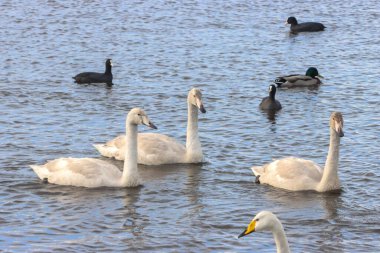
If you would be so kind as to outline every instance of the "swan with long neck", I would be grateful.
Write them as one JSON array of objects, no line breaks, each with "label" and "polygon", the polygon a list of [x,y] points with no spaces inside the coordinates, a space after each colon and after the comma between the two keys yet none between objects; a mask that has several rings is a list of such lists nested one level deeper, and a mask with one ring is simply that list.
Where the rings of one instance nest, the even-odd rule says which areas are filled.
[{"label": "swan with long neck", "polygon": [[[202,94],[200,90],[196,88],[194,88],[189,91],[187,99],[188,109],[188,117],[187,126],[186,145],[184,145],[173,138],[166,135],[154,133],[138,133],[138,163],[148,165],[174,164],[177,163],[198,163],[203,162],[204,158],[198,133],[198,110],[204,113],[206,112],[202,100]],[[94,146],[101,154],[101,155],[119,160],[124,160],[125,135],[121,135],[105,144],[94,144]]]},{"label": "swan with long neck", "polygon": [[289,190],[294,191],[314,190],[320,192],[336,190],[340,190],[340,183],[338,175],[339,152],[340,138],[344,136],[343,131],[343,118],[341,113],[337,112],[333,112],[330,117],[330,145],[324,169],[320,168],[317,164],[312,161],[293,157],[289,157],[274,161],[268,164],[259,167],[253,166],[252,170],[256,177],[256,182],[272,185],[272,186]]},{"label": "swan with long neck", "polygon": [[239,238],[245,236],[253,232],[270,231],[273,235],[276,243],[277,253],[290,253],[290,250],[285,232],[281,223],[276,216],[272,213],[268,211],[260,211],[254,218],[250,223],[246,229],[237,237]]},{"label": "swan with long neck", "polygon": [[145,125],[150,127],[156,129],[155,125],[151,122],[145,112],[139,108],[133,108],[128,114],[126,121],[126,146],[124,150],[125,159],[122,173],[115,165],[102,160],[91,158],[61,158],[50,161],[44,165],[32,165],[30,166],[35,172],[41,180],[60,185],[67,185],[87,187],[91,188],[104,186],[109,187],[134,187],[141,184],[137,166],[137,161],[138,153],[137,149],[138,143],[137,137],[138,125]]}]

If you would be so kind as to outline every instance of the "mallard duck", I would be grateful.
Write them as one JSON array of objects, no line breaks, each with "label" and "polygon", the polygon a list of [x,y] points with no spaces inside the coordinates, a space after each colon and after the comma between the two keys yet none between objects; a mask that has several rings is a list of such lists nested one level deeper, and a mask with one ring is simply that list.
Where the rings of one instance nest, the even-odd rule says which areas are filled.
[{"label": "mallard duck", "polygon": [[310,22],[298,23],[297,19],[294,17],[289,17],[286,22],[286,24],[290,24],[291,25],[290,29],[292,33],[307,32],[315,32],[322,31],[326,28],[325,27],[322,23],[314,22]]},{"label": "mallard duck", "polygon": [[104,73],[90,72],[85,72],[75,75],[77,76],[72,77],[75,81],[73,82],[80,84],[101,83],[105,83],[110,86],[114,84],[112,82],[113,76],[111,71],[112,67],[112,63],[111,59],[107,59],[105,65],[105,71]]},{"label": "mallard duck", "polygon": [[323,76],[319,74],[317,69],[315,67],[312,67],[308,68],[305,75],[299,75],[295,74],[295,75],[282,76],[275,78],[275,82],[278,86],[279,87],[283,88],[284,87],[288,88],[297,87],[313,87],[318,86],[322,83],[321,82],[319,78],[323,78]]},{"label": "mallard duck", "polygon": [[259,109],[265,110],[276,111],[281,109],[282,108],[281,103],[277,100],[275,98],[276,90],[276,86],[274,85],[270,85],[269,88],[269,96],[262,99],[262,100],[259,106],[261,108]]}]

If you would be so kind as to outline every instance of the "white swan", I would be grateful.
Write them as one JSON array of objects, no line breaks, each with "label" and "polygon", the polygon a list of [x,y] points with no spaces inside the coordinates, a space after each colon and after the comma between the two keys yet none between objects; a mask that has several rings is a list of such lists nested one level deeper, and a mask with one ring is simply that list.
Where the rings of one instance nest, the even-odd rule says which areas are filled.
[{"label": "white swan", "polygon": [[338,174],[337,172],[339,159],[339,151],[340,137],[344,137],[343,130],[343,118],[341,113],[337,112],[333,112],[330,117],[330,144],[325,166],[323,170],[315,163],[312,161],[293,157],[289,157],[274,161],[261,167],[252,167],[252,170],[260,184],[261,183],[268,184],[277,187],[293,191],[314,190],[319,192],[323,192],[340,189],[340,184]]},{"label": "white swan", "polygon": [[125,151],[125,159],[123,171],[122,173],[116,166],[102,160],[91,158],[61,158],[50,161],[44,165],[31,165],[30,167],[33,169],[40,179],[54,184],[90,187],[90,188],[103,186],[112,187],[134,187],[141,184],[137,167],[137,127],[139,124],[143,124],[155,129],[157,128],[150,122],[148,117],[142,109],[138,108],[134,108],[128,113],[126,121],[126,137],[127,143]]},{"label": "white swan", "polygon": [[[177,163],[199,163],[203,161],[203,155],[198,134],[198,109],[203,113],[207,112],[203,106],[201,90],[194,88],[189,91],[187,100],[188,104],[188,114],[187,133],[186,146],[171,137],[165,135],[153,133],[142,133],[138,134],[138,163],[148,165],[172,164]],[[103,156],[110,157],[120,160],[124,160],[125,135],[121,135],[105,144],[94,144],[94,146]]]},{"label": "white swan", "polygon": [[277,253],[290,253],[290,251],[288,243],[282,224],[274,214],[268,211],[260,211],[254,218],[247,227],[238,237],[239,238],[254,232],[268,231],[272,232],[276,243]]}]

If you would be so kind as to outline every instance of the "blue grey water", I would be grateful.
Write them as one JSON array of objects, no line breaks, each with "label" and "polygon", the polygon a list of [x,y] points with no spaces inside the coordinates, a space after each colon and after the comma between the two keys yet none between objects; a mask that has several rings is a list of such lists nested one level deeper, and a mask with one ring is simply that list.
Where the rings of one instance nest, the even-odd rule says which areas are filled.
[{"label": "blue grey water", "polygon": [[[380,147],[379,143],[380,129],[379,96],[380,6],[377,0],[327,1],[167,1],[146,0],[116,1],[42,1],[2,0],[0,4],[0,48],[1,52],[0,85],[0,251],[9,252],[275,252],[275,245],[271,233],[256,233],[236,239],[256,213],[268,209],[278,215],[286,231],[291,250],[295,252],[380,252],[380,246]],[[201,87],[207,113],[200,115],[199,132],[207,163],[200,165],[139,166],[144,186],[132,189],[90,189],[43,184],[29,166],[60,157],[92,157],[104,159],[122,168],[122,163],[100,157],[91,144],[109,140],[124,131],[125,116],[132,107],[143,107],[159,129],[154,132],[168,134],[185,142],[187,113],[186,96],[191,87]],[[329,139],[328,117],[332,111],[342,111],[345,120],[339,168],[342,193],[290,192],[255,183],[250,167],[289,155],[312,159],[323,166],[327,154]],[[284,108],[272,118],[258,110],[258,105],[267,92],[268,85],[280,74],[304,73],[308,66],[316,66],[325,78],[320,89],[279,90],[277,96]],[[105,58],[113,58],[114,86],[73,84],[71,77],[82,71],[103,71]],[[292,35],[283,23],[292,14],[300,21],[317,21],[326,24],[326,32]],[[151,131],[140,126],[140,131]]]}]

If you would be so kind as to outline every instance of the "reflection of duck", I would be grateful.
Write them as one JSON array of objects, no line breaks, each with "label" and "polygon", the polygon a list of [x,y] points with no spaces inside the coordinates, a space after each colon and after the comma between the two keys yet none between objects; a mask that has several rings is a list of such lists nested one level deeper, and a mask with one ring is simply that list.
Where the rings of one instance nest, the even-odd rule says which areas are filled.
[{"label": "reflection of duck", "polygon": [[285,76],[281,76],[276,78],[275,82],[278,86],[279,87],[283,88],[304,87],[314,87],[318,86],[322,83],[321,82],[319,78],[324,78],[318,72],[318,71],[315,67],[312,67],[308,68],[305,75],[297,75],[299,74]]},{"label": "reflection of duck", "polygon": [[[187,100],[188,102],[188,118],[187,133],[186,146],[179,142],[175,139],[166,135],[151,133],[144,133],[138,134],[138,151],[139,155],[138,159],[138,163],[148,165],[155,165],[181,163],[199,163],[203,161],[203,155],[201,145],[198,134],[198,109],[203,113],[207,112],[203,106],[201,90],[194,88],[189,91]],[[94,146],[103,156],[110,157],[120,160],[124,160],[125,135],[121,135],[110,141],[105,144],[95,144]]]},{"label": "reflection of duck", "polygon": [[292,33],[307,32],[315,32],[322,31],[326,28],[325,27],[323,24],[316,22],[310,22],[298,23],[297,19],[294,17],[289,17],[286,22],[286,23],[291,25],[290,29]]},{"label": "reflection of duck", "polygon": [[148,117],[142,109],[138,108],[133,108],[128,114],[126,121],[126,133],[127,147],[125,150],[125,155],[126,159],[124,163],[123,173],[120,171],[118,167],[102,160],[91,158],[61,158],[50,161],[43,166],[35,165],[31,166],[40,179],[54,184],[90,187],[90,188],[103,186],[112,187],[133,187],[141,184],[137,166],[137,126],[143,124],[152,128],[156,128],[150,121]]},{"label": "reflection of duck", "polygon": [[330,119],[330,146],[324,169],[320,168],[317,164],[312,161],[293,157],[289,157],[274,161],[263,166],[256,167],[252,167],[253,172],[261,184],[262,183],[272,185],[272,186],[293,191],[314,190],[320,192],[322,192],[340,189],[340,184],[337,172],[339,159],[339,151],[340,137],[344,137],[343,130],[343,118],[341,113],[337,112],[332,112]]},{"label": "reflection of duck", "polygon": [[104,73],[90,72],[85,72],[78,74],[74,77],[73,78],[75,83],[81,84],[100,83],[105,83],[108,85],[113,85],[112,81],[113,77],[111,69],[112,69],[112,63],[111,59],[107,59],[105,64],[106,68]]},{"label": "reflection of duck", "polygon": [[246,229],[237,237],[239,238],[245,236],[253,232],[257,232],[266,231],[272,232],[276,243],[277,253],[289,253],[290,251],[287,239],[282,225],[278,218],[272,213],[268,211],[260,211],[254,218],[250,223]]},{"label": "reflection of duck", "polygon": [[270,85],[269,88],[269,96],[262,99],[262,100],[259,106],[261,110],[275,111],[279,110],[282,108],[281,103],[277,100],[275,98],[276,90],[276,86],[274,85]]}]

